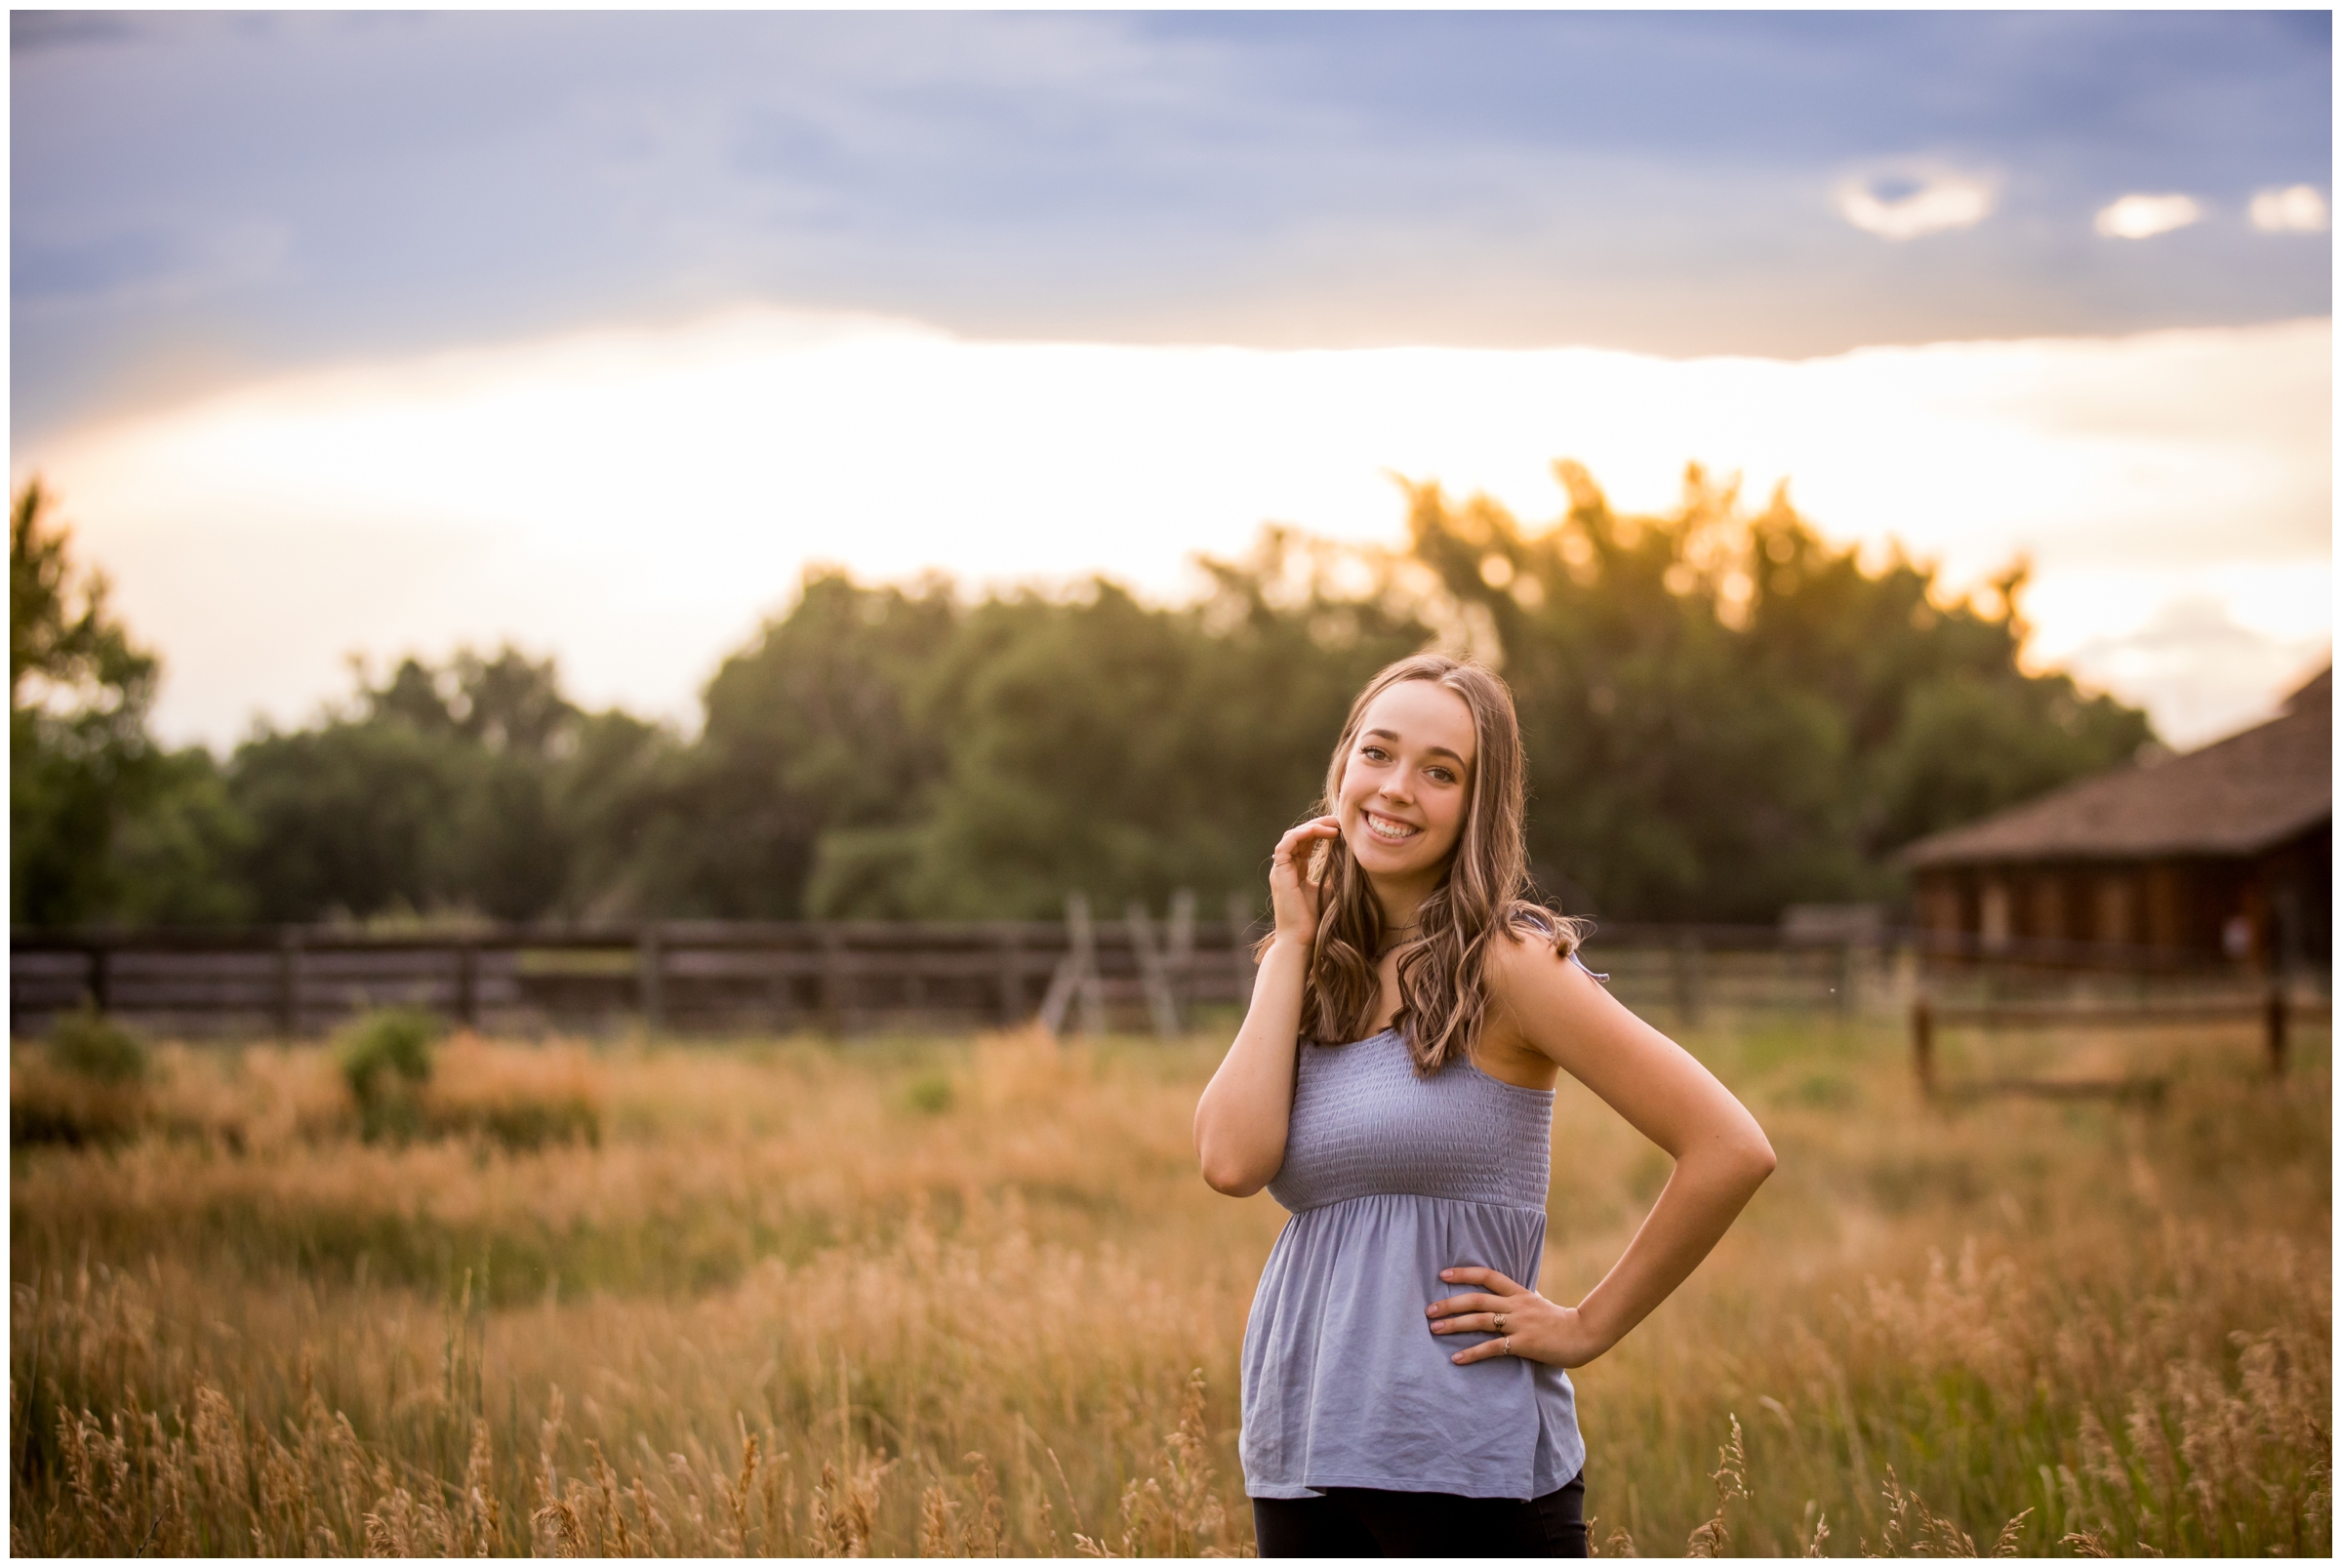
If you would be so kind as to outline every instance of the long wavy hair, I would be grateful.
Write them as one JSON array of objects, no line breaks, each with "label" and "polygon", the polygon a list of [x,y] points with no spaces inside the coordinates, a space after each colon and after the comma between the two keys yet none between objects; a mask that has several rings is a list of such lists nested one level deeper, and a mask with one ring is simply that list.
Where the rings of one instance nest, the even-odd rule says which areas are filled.
[{"label": "long wavy hair", "polygon": [[[1323,797],[1311,811],[1312,817],[1337,811],[1347,766],[1368,707],[1386,690],[1402,681],[1432,681],[1461,697],[1473,716],[1476,744],[1466,813],[1441,879],[1418,909],[1419,935],[1397,964],[1400,1007],[1392,1022],[1407,1043],[1418,1075],[1430,1077],[1458,1057],[1470,1058],[1486,1021],[1487,999],[1483,979],[1490,940],[1502,929],[1547,944],[1565,958],[1582,940],[1579,924],[1528,901],[1524,824],[1525,780],[1517,720],[1510,690],[1496,674],[1475,662],[1428,653],[1395,662],[1377,673],[1356,697],[1332,754]],[[1319,1046],[1354,1041],[1369,1034],[1381,999],[1376,961],[1386,933],[1381,906],[1342,837],[1319,841],[1304,872],[1320,890],[1321,913],[1303,1000],[1301,1034]]]}]

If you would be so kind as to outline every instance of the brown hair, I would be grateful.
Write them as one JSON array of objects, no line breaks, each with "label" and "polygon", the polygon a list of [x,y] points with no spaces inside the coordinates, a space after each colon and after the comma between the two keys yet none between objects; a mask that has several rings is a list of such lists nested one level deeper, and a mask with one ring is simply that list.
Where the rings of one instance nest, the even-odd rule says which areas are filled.
[{"label": "brown hair", "polygon": [[[1335,811],[1349,759],[1368,706],[1382,693],[1401,681],[1433,681],[1462,698],[1473,717],[1477,744],[1466,813],[1444,874],[1419,908],[1420,937],[1398,963],[1399,1009],[1392,1022],[1407,1042],[1418,1074],[1429,1077],[1475,1046],[1487,1015],[1483,979],[1489,941],[1500,928],[1549,943],[1559,956],[1573,952],[1582,935],[1576,923],[1528,902],[1524,827],[1525,782],[1518,725],[1511,693],[1501,678],[1475,662],[1428,653],[1395,662],[1374,675],[1355,699],[1332,755],[1323,798],[1310,815]],[[1306,871],[1320,889],[1321,912],[1303,1000],[1301,1033],[1321,1046],[1358,1040],[1368,1033],[1381,998],[1376,959],[1384,933],[1381,906],[1341,837],[1319,842]]]}]

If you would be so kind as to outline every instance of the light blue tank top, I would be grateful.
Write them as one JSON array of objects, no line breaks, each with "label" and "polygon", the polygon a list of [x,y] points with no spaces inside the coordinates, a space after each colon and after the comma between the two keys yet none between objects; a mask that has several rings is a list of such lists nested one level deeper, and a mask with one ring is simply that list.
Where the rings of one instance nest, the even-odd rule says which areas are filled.
[{"label": "light blue tank top", "polygon": [[1333,1485],[1528,1500],[1567,1484],[1585,1462],[1570,1381],[1559,1367],[1498,1356],[1458,1367],[1449,1355],[1491,1335],[1432,1335],[1427,1306],[1471,1288],[1441,1282],[1442,1267],[1487,1266],[1533,1289],[1542,1264],[1554,1093],[1506,1085],[1462,1060],[1421,1079],[1399,1033],[1392,1030],[1338,1048],[1302,1044],[1284,1162],[1269,1190],[1291,1213],[1261,1276],[1243,1343],[1240,1457],[1250,1497],[1302,1498]]}]

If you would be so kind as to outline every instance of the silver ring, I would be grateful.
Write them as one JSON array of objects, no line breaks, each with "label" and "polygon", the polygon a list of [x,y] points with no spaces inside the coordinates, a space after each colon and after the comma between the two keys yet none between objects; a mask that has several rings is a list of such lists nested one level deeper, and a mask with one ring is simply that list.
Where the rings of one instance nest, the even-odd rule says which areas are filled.
[{"label": "silver ring", "polygon": [[1510,1346],[1510,1339],[1508,1335],[1503,1341],[1503,1353],[1509,1357],[1513,1355]]}]

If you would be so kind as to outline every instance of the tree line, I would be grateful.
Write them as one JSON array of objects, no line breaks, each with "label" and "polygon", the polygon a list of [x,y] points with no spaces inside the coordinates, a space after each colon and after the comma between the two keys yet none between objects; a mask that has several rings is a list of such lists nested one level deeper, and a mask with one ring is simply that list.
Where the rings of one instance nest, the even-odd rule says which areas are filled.
[{"label": "tree line", "polygon": [[1531,776],[1530,849],[1541,893],[1569,911],[1624,918],[1770,921],[1784,904],[1895,898],[1895,848],[2127,757],[2152,739],[2144,714],[2022,665],[2021,565],[1968,599],[1951,601],[1928,567],[1898,556],[1874,569],[1823,540],[1778,492],[1760,511],[1694,467],[1674,509],[1645,517],[1617,512],[1582,468],[1562,463],[1567,512],[1532,529],[1491,501],[1411,486],[1406,548],[1366,550],[1270,528],[1242,560],[1204,560],[1209,591],[1185,606],[1149,605],[1108,579],[969,596],[945,578],[873,584],[823,569],[707,681],[697,734],[571,702],[552,663],[510,649],[402,662],[293,730],[262,725],[226,754],[159,745],[147,728],[161,663],[110,612],[103,578],[80,567],[37,479],[12,498],[12,909],[20,927],[481,917],[531,919],[1052,916],[1074,888],[1103,903],[1260,892],[1273,840],[1312,804],[1351,695],[1383,663],[1430,645],[1471,650],[1501,668],[1518,702]]}]

